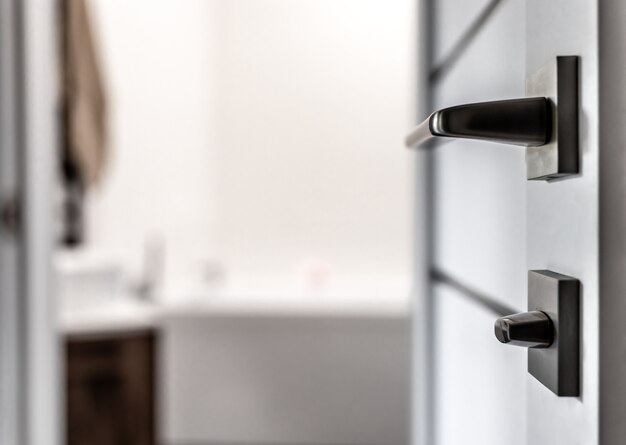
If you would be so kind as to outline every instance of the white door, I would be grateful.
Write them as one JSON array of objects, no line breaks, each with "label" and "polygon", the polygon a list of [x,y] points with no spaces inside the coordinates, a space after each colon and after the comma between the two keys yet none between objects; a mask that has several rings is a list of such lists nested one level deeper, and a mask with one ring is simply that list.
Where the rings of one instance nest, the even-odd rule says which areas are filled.
[{"label": "white door", "polygon": [[599,370],[598,351],[599,259],[599,216],[598,161],[599,157],[598,64],[598,2],[585,0],[558,0],[547,2],[528,0],[526,4],[526,40],[525,75],[531,75],[550,59],[560,55],[575,55],[580,57],[580,101],[579,120],[580,124],[581,174],[569,179],[555,182],[529,181],[527,185],[526,221],[527,269],[549,269],[575,277],[581,281],[581,391],[579,397],[557,397],[529,375],[526,384],[527,406],[527,444],[598,444],[599,433],[598,374]]},{"label": "white door", "polygon": [[[433,445],[479,444],[484,445],[501,444],[504,436],[508,445],[526,445],[526,351],[501,345],[493,334],[493,320],[506,313],[523,312],[526,307],[526,187],[525,152],[524,148],[470,140],[456,140],[433,150],[431,154],[432,233],[433,241],[431,256],[432,339],[431,372],[431,431],[426,443]],[[432,62],[430,84],[432,91],[431,105],[433,110],[460,104],[525,97],[525,1],[503,1],[490,11],[491,2],[483,0],[444,0],[432,2]],[[476,19],[486,13],[486,20],[475,25]],[[458,287],[462,285],[483,298],[464,291]],[[476,25],[475,35],[467,32]]]},{"label": "white door", "polygon": [[[554,181],[526,181],[526,148],[480,141],[456,140],[419,154],[425,200],[418,222],[427,228],[418,257],[425,258],[428,280],[418,300],[416,338],[416,419],[415,442],[432,445],[489,444],[578,444],[585,445],[623,443],[624,422],[620,422],[626,403],[619,373],[625,371],[624,309],[624,282],[619,266],[625,266],[624,157],[621,153],[626,119],[620,73],[624,74],[624,2],[580,0],[426,0],[422,3],[422,38],[428,41],[422,57],[430,68],[424,81],[432,95],[423,99],[424,113],[459,104],[525,97],[527,79],[558,56],[578,56],[580,173]],[[527,371],[527,349],[498,343],[494,335],[494,320],[504,314],[527,311],[528,270],[546,269],[580,279],[580,394],[574,397],[559,397]],[[599,121],[603,110],[612,117],[610,126]],[[603,72],[607,82],[598,82]]]}]

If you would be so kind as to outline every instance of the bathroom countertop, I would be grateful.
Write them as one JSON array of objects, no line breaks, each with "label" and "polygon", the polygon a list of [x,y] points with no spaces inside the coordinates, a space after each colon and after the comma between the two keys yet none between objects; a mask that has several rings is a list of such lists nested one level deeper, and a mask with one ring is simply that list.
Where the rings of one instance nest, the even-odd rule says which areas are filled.
[{"label": "bathroom countertop", "polygon": [[95,305],[91,308],[85,308],[61,311],[58,321],[61,333],[65,335],[83,335],[124,332],[152,329],[158,326],[158,306],[149,304],[123,301],[116,301]]},{"label": "bathroom countertop", "polygon": [[409,316],[410,310],[408,299],[397,298],[362,300],[343,298],[279,298],[260,295],[243,297],[230,295],[156,302],[143,302],[130,297],[116,299],[109,301],[94,302],[80,308],[66,308],[62,310],[58,319],[61,333],[65,335],[88,335],[92,334],[124,332],[158,328],[172,319],[207,317],[314,317],[337,318],[343,317],[358,318],[405,318]]}]

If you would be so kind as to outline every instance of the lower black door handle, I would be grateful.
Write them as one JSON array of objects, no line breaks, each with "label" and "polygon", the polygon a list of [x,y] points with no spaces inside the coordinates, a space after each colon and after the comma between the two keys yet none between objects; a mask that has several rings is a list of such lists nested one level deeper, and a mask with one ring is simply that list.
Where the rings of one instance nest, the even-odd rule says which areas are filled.
[{"label": "lower black door handle", "polygon": [[501,342],[513,345],[535,348],[549,347],[552,343],[554,338],[554,329],[552,321],[544,312],[538,311],[532,311],[501,317],[495,321],[494,329],[496,338]]},{"label": "lower black door handle", "polygon": [[530,270],[528,274],[528,311],[499,318],[495,321],[494,329],[496,338],[503,343],[527,347],[528,363],[528,372],[549,389],[559,396],[578,396],[580,392],[580,325],[579,321],[580,301],[580,283],[577,279],[548,270]]}]

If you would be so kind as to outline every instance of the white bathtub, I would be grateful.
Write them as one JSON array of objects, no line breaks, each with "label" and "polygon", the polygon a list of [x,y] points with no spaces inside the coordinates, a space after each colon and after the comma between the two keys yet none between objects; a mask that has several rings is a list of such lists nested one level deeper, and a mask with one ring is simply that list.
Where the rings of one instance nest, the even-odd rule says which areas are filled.
[{"label": "white bathtub", "polygon": [[162,443],[172,445],[196,443],[358,445],[404,445],[408,443],[409,371],[409,320],[406,311],[336,310],[308,308],[257,309],[219,306],[172,311],[161,317],[160,383],[160,435]]}]

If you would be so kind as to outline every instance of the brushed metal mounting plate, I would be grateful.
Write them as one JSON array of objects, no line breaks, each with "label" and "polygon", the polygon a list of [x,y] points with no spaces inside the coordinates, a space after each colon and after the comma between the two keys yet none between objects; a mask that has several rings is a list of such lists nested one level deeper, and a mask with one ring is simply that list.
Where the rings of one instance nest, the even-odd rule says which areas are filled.
[{"label": "brushed metal mounting plate", "polygon": [[526,155],[527,175],[527,180],[551,180],[579,173],[580,156],[579,151],[578,93],[579,87],[578,70],[578,56],[559,56],[545,65],[527,79],[526,86],[526,96],[531,97],[546,97],[550,99],[552,106],[552,130],[549,144],[537,147],[527,147]]},{"label": "brushed metal mounting plate", "polygon": [[528,272],[528,311],[542,311],[550,317],[555,330],[553,343],[547,348],[528,348],[528,372],[558,396],[579,396],[580,365],[579,358],[579,316],[580,304],[579,300],[580,284],[577,279],[547,270],[533,270]]}]

